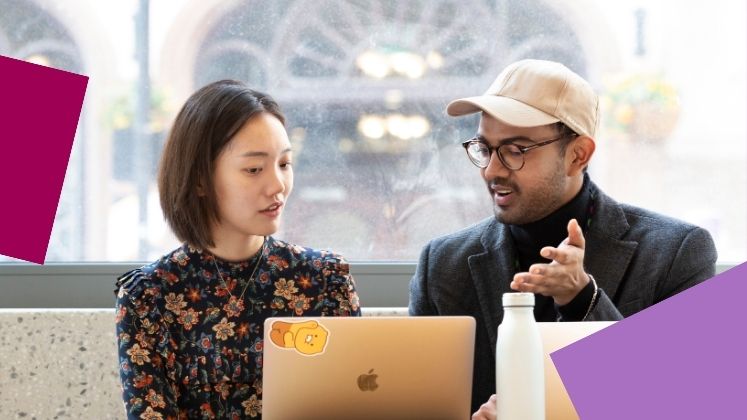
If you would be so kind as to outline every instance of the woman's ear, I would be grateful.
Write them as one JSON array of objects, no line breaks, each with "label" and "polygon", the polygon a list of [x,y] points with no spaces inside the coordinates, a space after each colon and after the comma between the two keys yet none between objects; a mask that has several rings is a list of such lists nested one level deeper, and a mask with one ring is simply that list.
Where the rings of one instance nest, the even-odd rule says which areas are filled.
[{"label": "woman's ear", "polygon": [[580,135],[567,146],[566,155],[568,163],[567,168],[567,176],[575,176],[582,172],[588,166],[595,149],[595,142],[593,138],[584,135]]},{"label": "woman's ear", "polygon": [[198,183],[197,188],[196,186],[197,196],[200,197],[205,197],[207,196],[207,192],[205,188],[203,187],[201,183]]},{"label": "woman's ear", "polygon": [[207,170],[199,170],[202,168],[198,168],[198,169],[194,176],[194,182],[198,198],[208,197],[210,189],[206,187],[210,185],[211,182],[213,182],[212,178],[205,175],[208,173]]}]

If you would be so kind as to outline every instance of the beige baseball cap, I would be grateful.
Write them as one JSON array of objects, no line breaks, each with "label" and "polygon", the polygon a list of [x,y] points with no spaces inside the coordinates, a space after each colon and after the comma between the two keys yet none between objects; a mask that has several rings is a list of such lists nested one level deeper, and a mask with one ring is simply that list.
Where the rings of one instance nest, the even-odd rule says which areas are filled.
[{"label": "beige baseball cap", "polygon": [[520,127],[531,127],[545,125],[561,121],[578,134],[593,137],[598,123],[599,107],[599,98],[587,81],[560,63],[542,60],[526,59],[512,63],[506,67],[483,95],[455,100],[448,104],[446,111],[450,116],[461,116],[482,111],[507,124]]}]

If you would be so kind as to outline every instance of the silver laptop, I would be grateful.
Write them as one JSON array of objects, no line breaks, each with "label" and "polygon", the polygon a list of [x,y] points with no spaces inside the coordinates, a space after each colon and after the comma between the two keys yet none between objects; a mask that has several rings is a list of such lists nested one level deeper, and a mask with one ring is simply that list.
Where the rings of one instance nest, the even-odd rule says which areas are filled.
[{"label": "silver laptop", "polygon": [[551,353],[613,324],[613,321],[600,321],[598,322],[538,322],[545,358],[546,416],[546,420],[578,420],[579,417],[550,357]]},{"label": "silver laptop", "polygon": [[264,345],[262,414],[264,419],[302,420],[307,419],[424,419],[464,420],[469,418],[474,351],[475,321],[470,317],[325,317],[321,318],[270,318],[265,321]]}]

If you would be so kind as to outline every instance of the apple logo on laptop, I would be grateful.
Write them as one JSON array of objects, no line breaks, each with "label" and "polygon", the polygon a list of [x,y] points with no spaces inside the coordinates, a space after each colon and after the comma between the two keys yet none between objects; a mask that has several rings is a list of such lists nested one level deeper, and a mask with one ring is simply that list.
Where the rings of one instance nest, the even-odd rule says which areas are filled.
[{"label": "apple logo on laptop", "polygon": [[378,384],[376,382],[378,375],[373,373],[374,369],[372,369],[366,374],[361,374],[357,379],[357,383],[359,388],[363,391],[374,391],[378,388]]}]

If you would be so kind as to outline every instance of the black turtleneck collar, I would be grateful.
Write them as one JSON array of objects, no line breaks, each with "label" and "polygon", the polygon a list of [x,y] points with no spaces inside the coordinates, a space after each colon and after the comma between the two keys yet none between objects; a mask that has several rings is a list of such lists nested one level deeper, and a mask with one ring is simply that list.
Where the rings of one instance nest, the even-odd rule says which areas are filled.
[{"label": "black turtleneck collar", "polygon": [[588,174],[584,174],[584,181],[578,194],[570,201],[549,215],[537,221],[522,225],[508,225],[516,248],[519,265],[519,271],[527,271],[530,266],[535,263],[545,263],[551,262],[540,256],[540,250],[546,246],[558,246],[567,236],[567,225],[570,220],[575,218],[584,231],[587,224],[591,202],[591,188]]}]

